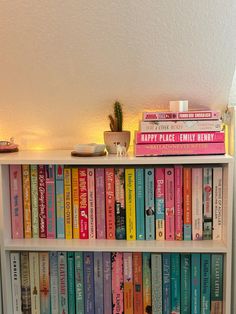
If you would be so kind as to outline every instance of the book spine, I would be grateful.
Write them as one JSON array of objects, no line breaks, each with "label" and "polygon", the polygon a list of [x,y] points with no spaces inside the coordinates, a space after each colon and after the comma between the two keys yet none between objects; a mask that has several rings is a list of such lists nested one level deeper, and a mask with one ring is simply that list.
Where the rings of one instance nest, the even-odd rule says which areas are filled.
[{"label": "book spine", "polygon": [[30,166],[25,164],[26,165],[22,165],[22,176],[23,196],[23,205],[24,211],[23,209],[24,215],[23,214],[24,219],[24,237],[26,238],[30,238],[32,237],[31,224],[31,200],[30,181]]},{"label": "book spine", "polygon": [[165,238],[165,204],[164,200],[165,196],[165,172],[164,168],[156,168],[155,171],[155,199],[156,219],[156,239],[159,240],[164,240]]},{"label": "book spine", "polygon": [[171,295],[170,276],[171,276],[170,271],[171,264],[170,255],[169,253],[163,253],[163,302],[163,314],[169,314],[171,309]]},{"label": "book spine", "polygon": [[165,220],[165,226],[166,232],[165,236],[166,240],[174,240],[175,238],[175,211],[174,204],[175,206],[174,199],[175,194],[174,177],[174,168],[165,168]]},{"label": "book spine", "polygon": [[223,255],[221,254],[212,254],[211,261],[211,314],[223,314]]},{"label": "book spine", "polygon": [[73,230],[72,229],[73,224],[72,221],[72,199],[71,180],[71,168],[67,167],[64,167],[64,192],[65,212],[65,235],[66,239],[72,239]]},{"label": "book spine", "polygon": [[47,165],[46,168],[46,198],[47,218],[47,238],[54,239],[56,238],[56,224],[55,205],[55,179],[54,166],[52,165]]},{"label": "book spine", "polygon": [[132,253],[128,252],[125,252],[124,255],[124,312],[128,314],[133,314],[133,277],[132,258]]},{"label": "book spine", "polygon": [[58,276],[58,256],[57,252],[51,252],[49,253],[50,265],[50,286],[51,306],[51,314],[58,314],[59,312],[59,295]]},{"label": "book spine", "polygon": [[64,166],[62,165],[57,165],[55,166],[56,186],[56,206],[57,212],[56,211],[57,220],[57,238],[62,239],[66,238],[65,237],[65,216],[64,197]]},{"label": "book spine", "polygon": [[75,314],[76,309],[75,300],[75,265],[74,252],[67,252],[67,264],[68,282],[68,313],[71,314]]},{"label": "book spine", "polygon": [[29,262],[29,253],[27,252],[21,252],[20,255],[21,275],[21,292],[22,308],[22,312],[25,314],[30,314],[31,312],[31,290],[30,281]]},{"label": "book spine", "polygon": [[10,200],[11,208],[11,216],[12,238],[14,239],[19,239],[23,238],[23,210],[22,191],[22,187],[21,166],[19,165],[10,165],[10,196],[11,202]]},{"label": "book spine", "polygon": [[136,144],[135,147],[135,154],[137,157],[142,156],[155,156],[188,155],[206,155],[225,154],[225,144],[223,143],[183,143],[179,144]]},{"label": "book spine", "polygon": [[133,301],[134,313],[137,314],[143,314],[143,290],[142,271],[142,253],[140,252],[134,252],[133,255]]},{"label": "book spine", "polygon": [[181,254],[181,313],[185,313],[187,314],[191,313],[191,292],[190,294],[191,284],[190,280],[191,274],[191,255],[189,254]]},{"label": "book spine", "polygon": [[38,170],[37,165],[30,165],[30,175],[31,191],[31,195],[32,223],[32,237],[35,238],[39,238],[39,219],[38,200]]},{"label": "book spine", "polygon": [[126,218],[125,212],[124,191],[125,173],[124,168],[115,168],[115,215],[116,235],[116,239],[120,240],[122,239],[126,239],[126,227],[125,216]]},{"label": "book spine", "polygon": [[89,238],[88,221],[88,194],[87,175],[87,169],[85,168],[80,168],[79,171],[79,218],[80,228],[79,226],[80,232],[80,238],[83,239],[87,239]]},{"label": "book spine", "polygon": [[136,132],[136,143],[139,144],[152,144],[158,143],[162,144],[179,143],[213,143],[224,142],[225,137],[224,132],[172,132],[150,133]]},{"label": "book spine", "polygon": [[174,254],[171,254],[171,275],[170,279],[171,283],[171,314],[180,314],[180,289],[181,275],[180,270],[181,272],[180,263],[180,254],[176,253],[172,253]]},{"label": "book spine", "polygon": [[124,303],[123,288],[124,284],[123,269],[123,253],[121,252],[112,252],[112,303],[112,313],[115,314],[123,314],[124,312]]},{"label": "book spine", "polygon": [[203,171],[203,239],[206,240],[211,240],[212,238],[212,190],[213,186],[212,185],[212,168],[204,168]]},{"label": "book spine", "polygon": [[210,273],[211,273],[210,269],[211,263],[211,259],[210,254],[204,254],[201,254],[201,313],[204,314],[210,314]]},{"label": "book spine", "polygon": [[223,172],[222,167],[214,167],[213,170],[213,240],[221,240],[222,238],[223,218],[223,212],[222,214],[223,208]]},{"label": "book spine", "polygon": [[72,195],[73,219],[73,238],[75,239],[79,239],[80,234],[79,227],[79,184],[78,169],[77,167],[73,167],[72,170]]},{"label": "book spine", "polygon": [[104,284],[103,282],[104,288],[104,314],[111,314],[112,312],[112,284],[111,261],[111,253],[109,252],[103,252],[103,276]]},{"label": "book spine", "polygon": [[40,287],[39,268],[39,256],[37,252],[29,252],[29,266],[30,276],[31,296],[31,313],[34,314],[40,314]]},{"label": "book spine", "polygon": [[98,314],[104,314],[104,304],[103,300],[104,298],[103,293],[104,295],[103,278],[103,253],[101,252],[94,252],[94,281],[95,301],[95,313]]},{"label": "book spine", "polygon": [[59,313],[62,314],[70,314],[68,311],[68,296],[67,273],[67,256],[66,252],[58,252],[58,275],[59,295]]},{"label": "book spine", "polygon": [[104,168],[98,168],[95,170],[96,176],[96,215],[97,239],[104,239],[106,238],[106,234],[105,215],[105,175]]},{"label": "book spine", "polygon": [[39,216],[39,237],[42,238],[46,238],[47,236],[47,218],[46,199],[46,178],[45,165],[38,165],[38,196]]},{"label": "book spine", "polygon": [[184,223],[184,240],[191,240],[192,232],[192,172],[191,168],[184,168],[183,171],[183,197],[183,203],[184,213],[183,217]]},{"label": "book spine", "polygon": [[200,277],[201,271],[201,259],[200,254],[196,253],[193,253],[191,256],[191,313],[194,314],[199,314],[201,313],[200,304],[201,296],[200,292],[201,284],[201,275]]},{"label": "book spine", "polygon": [[105,168],[105,177],[106,197],[106,228],[106,238],[109,239],[115,239],[115,177],[114,168]]},{"label": "book spine", "polygon": [[183,214],[183,201],[182,197],[183,185],[183,167],[178,165],[177,164],[174,168],[175,195],[174,199],[175,205],[175,239],[178,240],[183,240],[183,218],[182,220]]},{"label": "book spine", "polygon": [[165,120],[163,121],[170,120],[174,120],[172,121],[181,120],[216,120],[220,119],[221,116],[219,111],[190,111],[186,112],[145,112],[143,113],[143,117],[144,121],[158,121]]},{"label": "book spine", "polygon": [[146,240],[154,240],[155,238],[155,218],[154,213],[155,215],[154,204],[154,169],[152,168],[148,168],[146,169],[145,170],[145,216],[146,236]]},{"label": "book spine", "polygon": [[95,199],[95,185],[94,172],[94,168],[88,168],[87,171],[88,191],[88,221],[89,235],[89,239],[95,239],[96,237],[96,218]]},{"label": "book spine", "polygon": [[162,265],[162,259],[161,254],[159,254],[155,253],[151,254],[151,271],[152,291],[152,313],[158,314],[162,314]]},{"label": "book spine", "polygon": [[136,240],[136,218],[135,191],[135,169],[133,168],[128,168],[126,169],[125,170],[125,190],[126,210],[126,239],[129,240]]},{"label": "book spine", "polygon": [[94,266],[93,253],[91,252],[84,252],[84,291],[85,309],[85,313],[88,314],[93,314],[95,313],[94,300]]},{"label": "book spine", "polygon": [[143,312],[146,313],[150,313],[152,308],[152,302],[151,283],[151,254],[148,252],[144,252],[143,255]]},{"label": "book spine", "polygon": [[140,168],[136,168],[138,169],[135,169],[135,182],[136,190],[135,188],[136,195],[135,193],[136,198],[135,202],[136,206],[136,239],[139,240],[144,240],[145,238],[145,220],[144,216],[145,212],[144,201],[144,169]]},{"label": "book spine", "polygon": [[203,178],[202,177],[202,168],[193,168],[192,171],[192,239],[195,240],[202,240],[202,233],[203,219],[202,198],[202,194],[203,190],[202,183]]},{"label": "book spine", "polygon": [[76,314],[84,314],[84,288],[83,261],[83,252],[75,252],[75,289],[76,309]]},{"label": "book spine", "polygon": [[12,300],[13,314],[20,314],[22,313],[21,308],[22,310],[21,295],[21,285],[20,262],[20,253],[16,252],[12,252],[10,253],[11,273],[11,280],[12,296]]},{"label": "book spine", "polygon": [[46,314],[50,313],[50,289],[49,262],[49,256],[48,252],[39,252],[39,263],[40,283],[40,308],[41,314]]}]

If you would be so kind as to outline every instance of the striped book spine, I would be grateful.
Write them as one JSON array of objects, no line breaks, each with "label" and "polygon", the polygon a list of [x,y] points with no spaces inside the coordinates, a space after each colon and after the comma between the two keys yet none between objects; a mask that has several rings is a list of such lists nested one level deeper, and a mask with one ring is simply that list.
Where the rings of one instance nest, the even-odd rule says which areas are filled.
[{"label": "striped book spine", "polygon": [[223,208],[223,174],[222,167],[214,167],[213,170],[213,240],[221,240],[222,238],[223,218],[223,212],[222,214]]},{"label": "striped book spine", "polygon": [[189,254],[181,254],[181,314],[184,313],[188,314],[191,313],[191,278],[190,280],[191,274],[191,255]]},{"label": "striped book spine", "polygon": [[95,313],[94,300],[94,266],[93,253],[91,252],[84,252],[84,293],[85,309],[85,313],[88,314],[93,314]]},{"label": "striped book spine", "polygon": [[203,168],[203,239],[206,240],[211,240],[212,238],[212,186],[212,168]]},{"label": "striped book spine", "polygon": [[40,287],[39,268],[39,256],[37,252],[29,252],[29,258],[30,276],[31,296],[31,313],[34,314],[40,314]]},{"label": "striped book spine", "polygon": [[83,265],[83,252],[75,252],[75,289],[76,309],[76,314],[84,314],[84,284]]},{"label": "striped book spine", "polygon": [[21,285],[20,266],[20,253],[16,252],[12,252],[10,253],[11,273],[11,282],[12,296],[12,300],[13,314],[20,314],[22,313],[21,308],[22,310],[21,293]]},{"label": "striped book spine", "polygon": [[75,265],[74,252],[67,252],[67,264],[68,282],[68,313],[71,314],[75,314],[76,309],[75,298]]},{"label": "striped book spine", "polygon": [[210,268],[211,264],[211,258],[210,254],[204,254],[206,253],[202,254],[201,255],[201,314],[210,314],[210,305],[211,307],[210,298],[210,284],[211,286],[210,280],[210,276],[211,272]]},{"label": "striped book spine", "polygon": [[154,213],[155,215],[154,206],[154,169],[152,168],[147,168],[149,169],[145,169],[145,208],[146,236],[146,240],[154,240],[155,238],[155,218]]},{"label": "striped book spine", "polygon": [[174,169],[172,168],[165,168],[165,218],[166,240],[174,240],[175,238],[175,220],[174,213],[175,215],[174,202],[175,191],[174,182]]},{"label": "striped book spine", "polygon": [[23,196],[23,205],[24,211],[23,209],[24,215],[23,214],[24,220],[24,237],[26,238],[30,238],[32,237],[31,224],[31,200],[30,181],[30,166],[28,165],[22,165],[22,176]]},{"label": "striped book spine", "polygon": [[88,168],[87,171],[88,191],[88,221],[89,235],[89,239],[95,239],[96,237],[96,219],[95,200],[95,187],[94,172],[94,168]]},{"label": "striped book spine", "polygon": [[163,301],[163,314],[169,314],[171,309],[171,287],[170,283],[171,269],[171,263],[170,254],[168,253],[163,253],[163,257],[162,255],[163,261],[163,297],[162,303]]},{"label": "striped book spine", "polygon": [[134,252],[133,255],[133,283],[134,293],[133,291],[134,299],[134,313],[137,314],[143,314],[143,291],[142,272],[142,253],[140,252]]},{"label": "striped book spine", "polygon": [[73,167],[72,170],[72,199],[73,225],[73,237],[74,239],[78,239],[80,235],[79,228],[79,186],[78,169],[77,167]]},{"label": "striped book spine", "polygon": [[133,277],[132,258],[132,253],[128,252],[124,252],[123,254],[124,262],[124,312],[128,314],[132,314],[134,313],[133,308]]},{"label": "striped book spine", "polygon": [[125,190],[126,210],[126,239],[129,240],[135,240],[136,238],[136,220],[135,199],[135,169],[133,168],[129,168],[125,169]]},{"label": "striped book spine", "polygon": [[95,301],[95,313],[98,314],[104,314],[104,301],[103,303],[104,298],[103,293],[104,295],[103,278],[103,253],[101,252],[94,252],[94,281]]},{"label": "striped book spine", "polygon": [[126,217],[125,213],[124,192],[125,172],[123,168],[115,168],[115,215],[116,235],[116,239],[120,240],[122,239],[126,239],[126,228],[125,217]]},{"label": "striped book spine", "polygon": [[47,218],[47,238],[53,239],[56,238],[56,224],[55,205],[55,179],[54,166],[52,165],[47,165],[46,168],[46,198]]},{"label": "striped book spine", "polygon": [[165,238],[165,207],[164,203],[165,185],[165,172],[164,168],[156,168],[155,171],[155,199],[156,219],[156,239],[159,240],[164,240]]},{"label": "striped book spine", "polygon": [[87,175],[87,169],[85,168],[79,168],[79,218],[80,228],[79,226],[80,232],[80,238],[83,239],[87,239],[89,238],[88,221],[88,194]]},{"label": "striped book spine", "polygon": [[50,288],[51,310],[51,314],[58,314],[59,312],[59,295],[58,276],[58,256],[57,252],[51,252],[49,253],[50,265]]},{"label": "striped book spine", "polygon": [[106,228],[106,238],[109,239],[115,239],[115,189],[115,177],[114,168],[105,168],[105,173],[106,201]]},{"label": "striped book spine", "polygon": [[182,220],[183,214],[183,202],[182,198],[183,184],[183,180],[182,176],[183,170],[183,166],[178,165],[174,165],[174,177],[175,195],[174,199],[175,205],[175,239],[178,240],[183,240],[183,218]]},{"label": "striped book spine", "polygon": [[113,252],[112,255],[112,310],[113,308],[112,313],[115,314],[123,314],[124,312],[124,303],[123,288],[124,284],[123,269],[123,253],[121,252]]},{"label": "striped book spine", "polygon": [[40,283],[40,308],[41,314],[46,314],[50,313],[50,284],[49,265],[49,256],[48,252],[39,252],[39,263]]},{"label": "striped book spine", "polygon": [[62,239],[66,238],[65,237],[65,216],[64,197],[64,166],[62,165],[56,165],[55,168],[56,188],[56,196],[55,194],[56,200],[56,207],[57,225],[57,238]]},{"label": "striped book spine", "polygon": [[183,218],[184,220],[184,240],[191,240],[192,238],[192,169],[190,168],[184,168],[183,171],[183,182],[184,180],[183,189],[183,200],[184,214]]},{"label": "striped book spine", "polygon": [[23,238],[23,211],[22,190],[22,183],[21,166],[19,165],[10,165],[10,192],[11,216],[12,238],[15,239],[19,239]]},{"label": "striped book spine", "polygon": [[181,276],[180,261],[180,254],[176,253],[172,253],[171,256],[171,275],[170,279],[171,283],[171,314],[175,313],[176,314],[180,314],[180,289]]},{"label": "striped book spine", "polygon": [[96,178],[96,215],[97,239],[105,239],[106,237],[106,231],[105,212],[105,177],[104,168],[98,168],[95,170]]},{"label": "striped book spine", "polygon": [[140,168],[136,168],[135,171],[135,175],[136,183],[135,181],[136,191],[136,202],[135,200],[136,208],[136,239],[139,240],[144,240],[145,238],[145,220],[144,213],[145,215],[144,198],[144,169]]},{"label": "striped book spine", "polygon": [[111,269],[111,253],[109,252],[103,252],[103,277],[104,283],[103,281],[104,288],[104,292],[103,290],[104,296],[104,314],[111,314],[112,312],[112,281],[111,274],[112,276]]},{"label": "striped book spine", "polygon": [[202,179],[203,181],[202,174],[202,168],[193,168],[192,171],[192,239],[195,240],[201,240],[202,238],[203,215],[202,204],[202,198],[203,184]]},{"label": "striped book spine", "polygon": [[152,308],[152,304],[151,283],[151,254],[147,252],[144,252],[143,255],[143,312],[146,313],[150,313]]},{"label": "striped book spine", "polygon": [[72,239],[73,230],[72,227],[73,223],[72,222],[72,199],[71,180],[71,168],[65,166],[64,169],[64,192],[65,212],[65,235],[66,239]]},{"label": "striped book spine", "polygon": [[58,252],[58,275],[59,295],[59,314],[70,314],[68,311],[68,297],[67,274],[67,256],[66,252]]},{"label": "striped book spine", "polygon": [[32,237],[35,238],[39,238],[39,217],[38,198],[38,170],[37,165],[30,165],[30,173],[31,193],[31,200],[32,220]]},{"label": "striped book spine", "polygon": [[212,254],[211,261],[211,313],[214,314],[223,314],[223,255],[221,254]]},{"label": "striped book spine", "polygon": [[162,259],[161,254],[153,253],[151,256],[151,270],[152,276],[151,274],[152,286],[152,313],[155,314],[162,314]]},{"label": "striped book spine", "polygon": [[200,254],[196,253],[193,253],[191,256],[191,313],[194,314],[201,314],[200,305],[201,296],[200,292],[201,284],[201,276],[200,278],[201,270],[201,259]]},{"label": "striped book spine", "polygon": [[21,252],[20,255],[20,263],[21,283],[21,292],[22,308],[22,312],[26,314],[30,314],[31,312],[31,290],[30,279],[29,260],[29,253],[27,252]]},{"label": "striped book spine", "polygon": [[39,216],[39,237],[42,238],[46,238],[47,236],[47,219],[46,200],[46,177],[45,166],[43,165],[38,165],[38,196]]}]

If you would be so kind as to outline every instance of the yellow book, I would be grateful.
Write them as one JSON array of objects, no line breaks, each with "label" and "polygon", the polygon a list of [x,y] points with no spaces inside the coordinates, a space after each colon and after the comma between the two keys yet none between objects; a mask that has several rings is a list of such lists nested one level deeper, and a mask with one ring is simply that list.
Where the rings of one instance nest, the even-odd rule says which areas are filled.
[{"label": "yellow book", "polygon": [[64,170],[64,190],[65,210],[65,231],[66,239],[72,239],[72,199],[71,180],[71,170],[69,167],[65,167]]},{"label": "yellow book", "polygon": [[125,184],[126,214],[126,236],[127,240],[136,240],[136,219],[135,198],[135,172],[134,168],[127,168],[129,169],[125,169]]},{"label": "yellow book", "polygon": [[30,169],[29,165],[22,165],[23,183],[23,196],[24,216],[24,237],[26,238],[30,238],[32,237],[31,222],[31,201],[30,182]]},{"label": "yellow book", "polygon": [[79,237],[79,194],[78,175],[78,168],[72,168],[72,196],[73,214],[73,238],[78,239]]}]

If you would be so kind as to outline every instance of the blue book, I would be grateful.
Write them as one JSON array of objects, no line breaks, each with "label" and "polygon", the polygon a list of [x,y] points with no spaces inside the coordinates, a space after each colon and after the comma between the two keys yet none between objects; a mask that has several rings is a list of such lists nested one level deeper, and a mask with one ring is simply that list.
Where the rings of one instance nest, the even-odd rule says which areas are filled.
[{"label": "blue book", "polygon": [[171,310],[171,293],[170,276],[171,258],[169,253],[163,253],[163,293],[163,314],[169,314]]},{"label": "blue book", "polygon": [[84,314],[84,285],[83,266],[83,252],[75,252],[75,289],[76,309],[76,314]]},{"label": "blue book", "polygon": [[68,306],[69,314],[75,314],[75,308],[76,310],[75,301],[75,273],[74,256],[74,252],[67,252],[67,261],[68,279]]},{"label": "blue book", "polygon": [[136,239],[139,240],[144,240],[145,238],[145,219],[144,212],[145,208],[144,201],[144,169],[142,168],[137,168],[136,171],[136,219]]},{"label": "blue book", "polygon": [[145,218],[146,224],[145,222],[146,228],[146,240],[154,240],[155,238],[155,220],[154,199],[154,169],[152,168],[147,168],[149,169],[145,169]]},{"label": "blue book", "polygon": [[51,252],[49,253],[50,263],[50,289],[51,309],[51,314],[58,314],[59,310],[59,295],[58,276],[58,256],[57,252]]},{"label": "blue book", "polygon": [[201,285],[201,261],[200,254],[194,253],[191,257],[191,313],[194,314],[201,314],[200,302],[201,298],[201,293],[200,289]]},{"label": "blue book", "polygon": [[103,255],[103,277],[104,295],[104,314],[108,314],[112,313],[112,283],[111,264],[111,253],[109,252],[104,252]]},{"label": "blue book", "polygon": [[191,266],[191,255],[189,254],[181,254],[181,314],[184,313],[188,314],[191,313]]},{"label": "blue book", "polygon": [[171,312],[178,314],[180,313],[180,284],[181,280],[180,271],[180,254],[176,253],[172,253],[174,254],[171,254]]},{"label": "blue book", "polygon": [[88,314],[95,314],[94,301],[94,262],[93,253],[91,252],[84,252],[84,295],[85,313]]},{"label": "blue book", "polygon": [[210,314],[210,278],[211,268],[210,270],[211,262],[211,258],[210,254],[207,254],[203,253],[205,254],[201,254],[201,314]]},{"label": "blue book", "polygon": [[103,293],[103,253],[101,252],[94,252],[94,280],[95,300],[95,313],[98,314],[103,314],[104,312]]},{"label": "blue book", "polygon": [[58,265],[59,285],[59,309],[60,313],[67,314],[69,314],[68,309],[68,297],[67,278],[67,253],[65,252],[58,252]]},{"label": "blue book", "polygon": [[56,199],[55,204],[56,202],[56,222],[57,238],[64,239],[65,237],[65,226],[64,211],[65,213],[64,206],[64,166],[62,165],[56,165],[55,167],[56,187],[56,191],[55,195]]}]

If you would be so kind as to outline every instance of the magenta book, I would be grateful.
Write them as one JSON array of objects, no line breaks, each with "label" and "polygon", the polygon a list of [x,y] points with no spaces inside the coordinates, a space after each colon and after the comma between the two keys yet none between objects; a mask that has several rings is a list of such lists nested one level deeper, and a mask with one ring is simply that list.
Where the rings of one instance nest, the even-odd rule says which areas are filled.
[{"label": "magenta book", "polygon": [[175,233],[175,239],[178,240],[183,240],[183,202],[182,198],[183,188],[183,176],[182,178],[183,172],[183,167],[179,165],[175,165],[174,167],[175,187]]},{"label": "magenta book", "polygon": [[146,121],[150,121],[171,120],[216,120],[220,119],[221,115],[222,114],[218,111],[214,111],[208,110],[210,111],[197,111],[177,112],[144,112],[143,117],[145,122]]},{"label": "magenta book", "polygon": [[88,224],[88,195],[87,176],[87,169],[85,168],[79,168],[79,172],[78,170],[79,176],[79,219],[80,229],[79,227],[80,233],[80,238],[83,239],[88,239],[89,237]]},{"label": "magenta book", "polygon": [[106,239],[106,234],[105,215],[105,187],[104,172],[104,168],[98,168],[95,170],[96,176],[96,217],[97,235],[97,239]]},{"label": "magenta book", "polygon": [[106,229],[107,239],[115,239],[115,177],[114,168],[106,168],[105,171],[105,176],[106,196],[106,223],[107,231]]},{"label": "magenta book", "polygon": [[113,310],[112,314],[123,314],[124,312],[124,285],[123,264],[123,253],[121,252],[113,252],[112,255],[112,301],[113,305],[112,306]]},{"label": "magenta book", "polygon": [[47,220],[46,201],[46,177],[45,166],[43,165],[39,165],[38,168],[38,198],[39,218],[39,237],[42,238],[46,238],[47,236]]},{"label": "magenta book", "polygon": [[174,204],[174,195],[175,191],[174,182],[174,169],[172,168],[165,168],[165,218],[166,240],[174,240],[175,238],[175,222],[174,211],[175,213]]},{"label": "magenta book", "polygon": [[89,239],[95,239],[96,237],[96,219],[95,200],[95,185],[94,172],[94,168],[89,168],[87,169],[88,189],[88,212],[89,232]]},{"label": "magenta book", "polygon": [[55,205],[55,179],[54,166],[52,165],[47,165],[46,168],[46,194],[47,214],[47,238],[53,239],[56,238],[56,219],[55,210],[56,212]]}]

